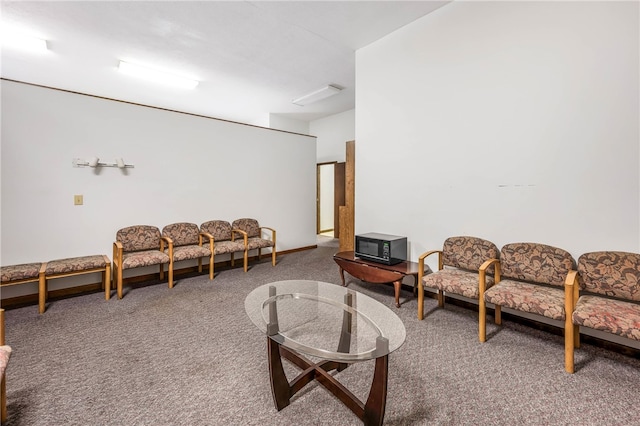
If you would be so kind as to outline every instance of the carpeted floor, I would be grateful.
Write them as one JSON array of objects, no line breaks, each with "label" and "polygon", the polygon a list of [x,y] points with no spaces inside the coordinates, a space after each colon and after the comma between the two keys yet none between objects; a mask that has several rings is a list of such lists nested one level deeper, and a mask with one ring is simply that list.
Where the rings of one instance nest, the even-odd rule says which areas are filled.
[{"label": "carpeted floor", "polygon": [[[129,289],[122,300],[105,301],[102,293],[98,293],[50,302],[46,314],[38,315],[36,306],[7,310],[6,340],[14,349],[7,377],[8,425],[358,425],[362,422],[323,388],[314,384],[297,395],[289,406],[278,413],[274,408],[268,379],[266,339],[250,321],[244,310],[244,299],[252,289],[268,282],[291,279],[311,279],[339,284],[340,277],[332,256],[337,250],[337,241],[321,237],[318,249],[280,256],[276,267],[272,267],[269,259],[253,265],[246,274],[239,268],[218,271],[214,282],[205,275],[189,278],[177,277],[176,286],[169,290],[165,283]],[[434,299],[426,299],[427,316],[423,322],[416,319],[417,302],[409,290],[401,293],[402,308],[394,308],[392,286],[365,284],[347,275],[350,288],[363,292],[386,304],[403,320],[407,332],[406,343],[390,356],[389,392],[385,418],[386,425],[485,425],[510,424],[559,425],[638,425],[640,421],[640,359],[586,344],[576,352],[576,374],[564,373],[562,337],[505,320],[500,329],[488,321],[488,341],[482,345],[477,339],[477,311],[451,305],[439,310]],[[360,397],[365,400],[374,368],[372,361],[354,364],[336,376]],[[287,364],[287,372],[292,376],[298,371]]]}]

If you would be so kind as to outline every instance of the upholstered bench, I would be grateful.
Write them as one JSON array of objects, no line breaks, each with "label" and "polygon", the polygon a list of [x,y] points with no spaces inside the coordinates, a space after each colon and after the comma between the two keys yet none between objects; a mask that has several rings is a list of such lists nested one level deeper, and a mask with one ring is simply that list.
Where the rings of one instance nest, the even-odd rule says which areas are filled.
[{"label": "upholstered bench", "polygon": [[22,284],[33,282],[39,282],[39,289],[44,285],[44,271],[46,267],[46,263],[36,262],[38,263],[30,263],[14,265],[0,267],[1,279],[0,287]]},{"label": "upholstered bench", "polygon": [[105,291],[105,299],[110,300],[111,274],[111,263],[109,258],[105,255],[93,255],[89,256],[85,256],[55,260],[47,262],[43,267],[44,271],[44,279],[40,280],[39,295],[39,312],[44,313],[45,309],[45,305],[48,295],[48,280],[52,279],[97,272],[102,272],[102,287]]}]

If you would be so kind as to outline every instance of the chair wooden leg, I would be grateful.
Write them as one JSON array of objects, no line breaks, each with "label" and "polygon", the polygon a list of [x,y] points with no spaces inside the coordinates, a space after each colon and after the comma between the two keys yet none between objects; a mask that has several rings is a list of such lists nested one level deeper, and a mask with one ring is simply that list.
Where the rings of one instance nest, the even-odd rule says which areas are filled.
[{"label": "chair wooden leg", "polygon": [[480,342],[486,342],[486,304],[483,297],[480,297],[479,302],[479,329],[478,334]]},{"label": "chair wooden leg", "polygon": [[258,261],[262,260],[261,259],[261,248],[258,248]]},{"label": "chair wooden leg", "polygon": [[495,305],[495,324],[500,325],[501,325],[501,306],[499,305]]},{"label": "chair wooden leg", "polygon": [[276,250],[274,246],[272,249],[272,266],[276,266]]},{"label": "chair wooden leg", "polygon": [[123,295],[123,273],[121,265],[117,268],[117,293],[118,299],[122,299]]},{"label": "chair wooden leg", "polygon": [[580,335],[579,331],[580,329],[578,325],[574,325],[574,348],[580,348]]},{"label": "chair wooden leg", "polygon": [[234,253],[231,253],[230,256],[230,261],[231,267],[234,267],[235,263],[234,257]]},{"label": "chair wooden leg", "polygon": [[174,283],[173,280],[173,263],[171,262],[169,263],[168,278],[168,286],[169,288],[173,288]]},{"label": "chair wooden leg", "polygon": [[248,268],[248,252],[247,248],[244,252],[244,272],[247,272]]},{"label": "chair wooden leg", "polygon": [[212,280],[214,279],[214,266],[215,264],[214,259],[214,255],[211,255],[209,265],[209,279]]},{"label": "chair wooden leg", "polygon": [[198,272],[201,273],[202,273],[202,258],[198,258]]},{"label": "chair wooden leg", "polygon": [[444,295],[442,290],[438,290],[437,294],[438,306],[441,308],[445,307],[444,306]]},{"label": "chair wooden leg", "polygon": [[424,316],[424,288],[421,282],[419,283],[418,294],[418,311],[417,315],[419,320],[423,320]]},{"label": "chair wooden leg", "polygon": [[571,315],[567,314],[565,320],[565,333],[564,337],[565,343],[565,370],[569,373],[574,373],[574,327],[572,323]]}]

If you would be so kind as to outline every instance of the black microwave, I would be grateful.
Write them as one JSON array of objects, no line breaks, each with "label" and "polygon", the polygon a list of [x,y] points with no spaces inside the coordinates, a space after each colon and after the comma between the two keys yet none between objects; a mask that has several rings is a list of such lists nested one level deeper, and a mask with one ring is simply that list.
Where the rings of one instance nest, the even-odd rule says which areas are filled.
[{"label": "black microwave", "polygon": [[355,236],[355,256],[363,259],[389,265],[393,265],[407,260],[407,238],[399,236],[376,233],[368,233]]}]

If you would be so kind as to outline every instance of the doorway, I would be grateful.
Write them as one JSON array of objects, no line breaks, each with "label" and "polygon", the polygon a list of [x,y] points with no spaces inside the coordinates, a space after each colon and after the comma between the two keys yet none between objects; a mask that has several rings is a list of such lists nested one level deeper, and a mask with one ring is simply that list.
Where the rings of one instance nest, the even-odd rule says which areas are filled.
[{"label": "doorway", "polygon": [[335,162],[317,163],[317,221],[316,234],[326,236],[333,238],[339,238],[339,206],[344,204],[344,163],[339,163]]}]

